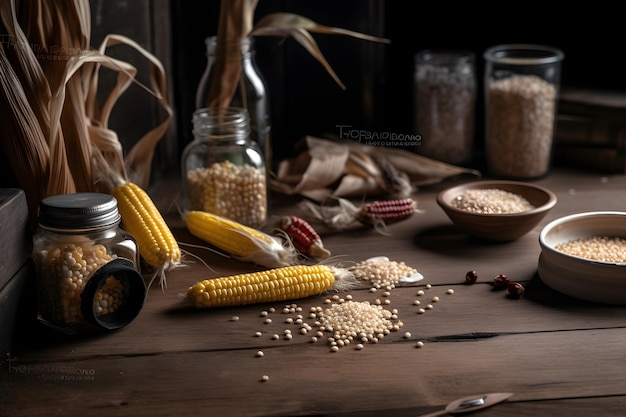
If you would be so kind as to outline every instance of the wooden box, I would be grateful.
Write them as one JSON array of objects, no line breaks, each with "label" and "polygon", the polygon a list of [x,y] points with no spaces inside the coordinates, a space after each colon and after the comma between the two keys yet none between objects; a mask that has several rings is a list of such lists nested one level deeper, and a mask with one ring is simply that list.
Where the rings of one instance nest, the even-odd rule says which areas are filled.
[{"label": "wooden box", "polygon": [[[7,188],[0,188],[0,331],[0,368],[4,367],[11,356],[20,322],[26,322],[34,317],[34,308],[36,296],[34,290],[34,269],[31,258],[32,236],[28,228],[28,210],[24,193],[21,189]],[[26,294],[27,287],[31,294]]]},{"label": "wooden box", "polygon": [[557,165],[580,169],[587,169],[605,172],[622,174],[626,173],[626,95],[622,93],[602,91],[575,89],[566,89],[561,92],[560,96],[555,134],[554,158]]}]

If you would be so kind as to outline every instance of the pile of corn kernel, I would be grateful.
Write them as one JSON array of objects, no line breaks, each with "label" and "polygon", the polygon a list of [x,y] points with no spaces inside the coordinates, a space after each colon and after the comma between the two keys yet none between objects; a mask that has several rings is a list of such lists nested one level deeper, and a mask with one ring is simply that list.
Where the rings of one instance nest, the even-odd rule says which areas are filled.
[{"label": "pile of corn kernel", "polygon": [[367,302],[358,302],[349,300],[342,303],[336,303],[320,312],[320,330],[333,333],[329,340],[332,349],[336,350],[353,341],[361,345],[365,343],[376,343],[393,331],[398,331],[404,324],[398,320],[397,314],[385,309],[379,305],[374,305]]},{"label": "pile of corn kernel", "polygon": [[247,164],[237,165],[227,160],[219,163],[214,163],[210,167],[187,171],[187,184],[190,209],[206,211],[235,220],[243,224],[253,227],[258,227],[264,224],[267,214],[267,196],[265,170]]},{"label": "pile of corn kernel", "polygon": [[419,271],[409,266],[403,262],[393,261],[384,257],[380,257],[372,260],[360,261],[349,269],[357,279],[370,282],[374,288],[379,289],[383,288],[388,289],[394,288],[401,278],[411,276]]},{"label": "pile of corn kernel", "polygon": [[[62,327],[79,324],[83,319],[81,311],[81,294],[88,280],[98,268],[117,257],[109,254],[103,245],[82,242],[78,244],[72,243],[59,247],[49,248],[34,255],[39,280],[38,284],[41,288],[39,301],[41,314],[48,321]],[[127,288],[112,275],[96,293],[94,299],[94,310],[97,315],[102,315],[114,312],[125,300]]]}]

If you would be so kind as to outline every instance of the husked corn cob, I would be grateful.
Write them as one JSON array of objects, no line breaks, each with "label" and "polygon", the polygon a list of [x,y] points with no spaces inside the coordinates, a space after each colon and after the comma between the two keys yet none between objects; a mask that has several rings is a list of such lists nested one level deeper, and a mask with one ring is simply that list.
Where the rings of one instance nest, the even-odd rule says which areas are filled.
[{"label": "husked corn cob", "polygon": [[284,246],[278,239],[259,230],[244,225],[236,221],[209,212],[193,210],[186,214],[185,219],[187,229],[196,237],[226,252],[237,259],[258,264],[269,268],[273,268],[291,265],[297,257],[294,248],[290,246]]},{"label": "husked corn cob", "polygon": [[322,265],[295,265],[256,272],[203,280],[187,289],[187,298],[197,308],[224,307],[298,299],[320,294],[330,289],[348,289],[355,283],[353,275],[345,269]]},{"label": "husked corn cob", "polygon": [[305,255],[315,258],[325,259],[329,257],[331,253],[325,248],[319,235],[307,221],[297,216],[292,215],[282,217],[278,224],[279,228],[286,233],[296,249]]},{"label": "husked corn cob", "polygon": [[365,204],[360,207],[355,217],[360,222],[368,225],[389,224],[403,220],[413,215],[417,209],[417,204],[412,198],[405,198],[403,199],[381,200]]},{"label": "husked corn cob", "polygon": [[181,251],[177,242],[161,214],[148,194],[140,187],[132,182],[127,182],[114,189],[112,193],[118,202],[118,207],[122,220],[122,226],[136,238],[139,252],[146,263],[156,269],[155,277],[159,273],[161,286],[165,286],[165,272],[174,268],[181,263]]}]

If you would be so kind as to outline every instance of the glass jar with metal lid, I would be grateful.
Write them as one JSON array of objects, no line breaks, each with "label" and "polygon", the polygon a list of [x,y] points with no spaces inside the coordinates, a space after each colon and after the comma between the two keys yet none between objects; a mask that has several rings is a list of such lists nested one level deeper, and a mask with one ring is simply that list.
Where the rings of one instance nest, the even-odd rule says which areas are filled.
[{"label": "glass jar with metal lid", "polygon": [[97,330],[114,330],[127,325],[138,315],[143,305],[147,290],[146,284],[139,271],[139,258],[137,244],[134,237],[119,227],[121,218],[118,211],[116,199],[112,195],[97,193],[74,193],[52,196],[42,200],[39,206],[39,229],[33,238],[33,259],[37,276],[38,320],[44,324],[68,334],[88,333]]},{"label": "glass jar with metal lid", "polygon": [[245,225],[257,228],[265,224],[267,213],[267,183],[264,157],[257,143],[249,138],[250,128],[248,113],[244,108],[227,107],[229,108],[203,108],[195,111],[193,117],[193,126],[194,140],[186,146],[182,156],[182,172],[185,210],[201,210],[234,220]]}]

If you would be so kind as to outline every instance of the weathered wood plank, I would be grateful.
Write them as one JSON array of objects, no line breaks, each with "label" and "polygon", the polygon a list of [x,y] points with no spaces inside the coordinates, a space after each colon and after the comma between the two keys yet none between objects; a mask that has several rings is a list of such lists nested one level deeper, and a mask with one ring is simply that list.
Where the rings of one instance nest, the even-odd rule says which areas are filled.
[{"label": "weathered wood plank", "polygon": [[[42,403],[58,414],[94,415],[106,409],[106,415],[158,416],[204,409],[211,410],[212,415],[246,416],[281,415],[320,415],[338,411],[352,412],[403,408],[418,412],[431,411],[458,397],[477,393],[499,391],[514,392],[513,402],[601,396],[626,396],[626,375],[619,364],[626,360],[622,345],[626,329],[607,329],[572,332],[548,332],[504,335],[472,342],[432,342],[419,349],[410,341],[371,345],[360,351],[347,347],[334,354],[322,343],[278,343],[264,350],[264,357],[256,357],[256,348],[190,352],[172,352],[155,355],[94,357],[82,360],[63,359],[45,364],[23,364],[17,359],[2,377],[7,401],[2,401],[7,414],[15,417],[43,415]],[[264,374],[271,378],[266,382],[259,381]],[[36,391],[37,401],[31,401]],[[72,377],[86,380],[72,381]]]},{"label": "weathered wood plank", "polygon": [[[626,328],[623,322],[624,307],[590,303],[567,297],[546,287],[536,275],[539,228],[523,238],[507,244],[494,244],[473,240],[454,228],[436,205],[433,190],[418,194],[424,212],[391,227],[389,236],[364,228],[322,234],[325,244],[339,257],[332,260],[346,264],[381,254],[416,267],[427,278],[417,284],[395,288],[387,298],[365,286],[348,292],[358,301],[388,300],[405,326],[359,352],[350,346],[332,354],[324,340],[311,344],[309,334],[302,336],[281,311],[286,302],[200,311],[189,309],[182,295],[186,288],[202,278],[262,269],[255,266],[232,261],[210,251],[183,246],[206,260],[212,271],[187,256],[188,265],[170,273],[166,291],[154,286],[139,317],[124,329],[96,338],[66,338],[36,327],[11,356],[8,369],[0,370],[0,415],[111,415],[156,416],[206,411],[212,415],[247,416],[289,415],[350,416],[394,416],[417,415],[439,409],[455,398],[481,392],[508,391],[516,393],[509,402],[480,413],[485,416],[508,415],[527,416],[531,415],[571,416],[573,410],[585,415],[597,408],[604,415],[621,415],[626,399],[623,344]],[[617,210],[626,205],[622,178],[583,178],[582,183],[568,184],[569,175],[544,180],[556,191],[560,202],[542,223],[571,212],[594,210]],[[156,194],[180,242],[199,244],[185,229],[169,195]],[[526,285],[526,294],[519,300],[508,299],[505,292],[491,290],[493,277],[502,272]],[[324,306],[325,295],[296,301],[307,322],[314,322],[307,314],[312,306]],[[274,204],[273,214],[289,213],[297,199],[286,198]],[[479,283],[465,286],[463,277],[470,268],[479,271]],[[282,335],[285,329],[292,329],[293,340],[272,340],[272,334]],[[266,325],[260,311],[275,307],[271,323]],[[415,299],[434,307],[418,315]],[[422,349],[414,347],[418,340],[425,342]],[[266,354],[261,358],[254,356],[259,349]],[[270,381],[260,382],[261,376],[269,375]]]}]

